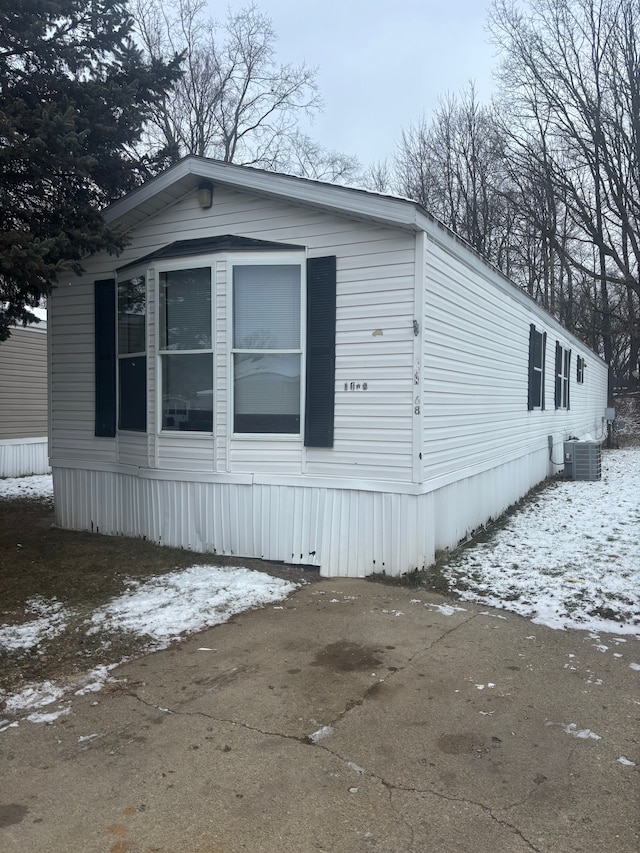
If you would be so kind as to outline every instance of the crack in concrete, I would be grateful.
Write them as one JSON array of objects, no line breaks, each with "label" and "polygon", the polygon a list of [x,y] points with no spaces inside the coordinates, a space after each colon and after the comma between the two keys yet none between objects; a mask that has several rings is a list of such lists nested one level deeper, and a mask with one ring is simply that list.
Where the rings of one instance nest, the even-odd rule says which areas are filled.
[{"label": "crack in concrete", "polygon": [[[516,834],[527,846],[534,853],[544,853],[540,849],[535,846],[522,832],[518,827],[506,820],[497,816],[492,808],[484,803],[463,797],[455,797],[447,795],[432,789],[423,790],[407,788],[403,786],[395,785],[381,778],[381,783],[386,786],[389,785],[395,790],[425,794],[430,794],[438,798],[446,800],[450,802],[464,803],[478,807],[494,821],[502,827],[510,830]],[[513,808],[518,803],[509,805],[502,807],[505,809]]]},{"label": "crack in concrete", "polygon": [[238,720],[218,717],[207,713],[203,711],[176,711],[168,709],[147,701],[134,693],[129,694],[137,699],[141,704],[159,711],[176,716],[202,717],[213,722],[222,723],[240,727],[252,732],[261,734],[267,736],[271,736],[294,741],[308,745],[313,743],[308,736],[304,736],[292,735],[281,732],[264,730],[260,728]]},{"label": "crack in concrete", "polygon": [[[384,777],[363,769],[358,774],[380,783],[388,792],[390,805],[393,805],[393,792],[400,792],[432,796],[452,802],[464,803],[479,808],[501,827],[510,831],[517,835],[532,853],[543,853],[523,833],[518,827],[506,820],[497,816],[491,807],[481,802],[467,798],[451,796],[430,788],[423,789],[405,786],[391,782]],[[325,744],[312,740],[310,735],[292,735],[281,732],[265,730],[242,721],[217,717],[202,711],[176,711],[148,702],[132,691],[131,695],[143,704],[158,711],[179,716],[199,716],[218,723],[236,726],[255,733],[320,748],[352,770],[356,764],[338,753]],[[476,612],[457,623],[407,659],[404,664],[388,674],[382,681],[390,680],[420,656],[430,651],[448,636],[480,616]],[[376,685],[370,685],[364,690],[360,701],[351,702],[327,725],[334,727],[355,707],[362,704]],[[406,827],[410,835],[410,846],[414,847],[415,837],[415,829],[400,813],[398,817]],[[526,797],[522,802],[510,804],[502,807],[507,810],[524,803],[530,797]]]},{"label": "crack in concrete", "polygon": [[[522,832],[518,827],[506,820],[497,816],[491,807],[481,802],[464,797],[454,797],[430,788],[421,789],[421,788],[405,786],[391,782],[384,777],[363,769],[362,775],[378,782],[389,791],[391,801],[393,791],[423,795],[429,795],[452,802],[468,804],[479,808],[502,827],[508,829],[518,835],[521,839],[533,853],[544,853],[535,846]],[[330,748],[325,744],[315,744],[351,768],[353,763]],[[507,810],[523,803],[512,803],[501,808]],[[403,822],[410,826],[403,817]],[[411,828],[412,836],[414,830]],[[521,802],[526,802],[527,798]]]}]

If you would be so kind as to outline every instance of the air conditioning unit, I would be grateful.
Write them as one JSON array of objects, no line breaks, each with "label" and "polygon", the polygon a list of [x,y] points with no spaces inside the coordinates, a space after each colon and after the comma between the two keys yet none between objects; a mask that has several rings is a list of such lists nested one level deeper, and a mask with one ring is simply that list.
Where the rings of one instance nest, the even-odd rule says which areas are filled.
[{"label": "air conditioning unit", "polygon": [[571,440],[564,442],[564,472],[565,478],[573,480],[599,480],[601,476],[601,444],[596,441],[583,441]]}]

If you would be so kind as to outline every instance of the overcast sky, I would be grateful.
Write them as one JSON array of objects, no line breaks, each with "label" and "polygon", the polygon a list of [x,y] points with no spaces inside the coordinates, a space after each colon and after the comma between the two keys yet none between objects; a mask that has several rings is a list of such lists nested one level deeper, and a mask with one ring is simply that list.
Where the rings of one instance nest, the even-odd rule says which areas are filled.
[{"label": "overcast sky", "polygon": [[[403,129],[425,113],[428,117],[437,106],[439,98],[449,93],[458,93],[473,79],[480,100],[488,100],[492,91],[493,47],[489,44],[485,26],[490,0],[305,0],[255,0],[259,9],[271,17],[278,40],[278,57],[281,62],[305,63],[318,68],[318,85],[325,104],[323,112],[308,130],[309,135],[323,146],[357,156],[365,166],[391,155]],[[219,21],[224,18],[224,4],[208,0],[213,14]],[[247,6],[250,0],[232,0],[227,4],[234,12]]]}]

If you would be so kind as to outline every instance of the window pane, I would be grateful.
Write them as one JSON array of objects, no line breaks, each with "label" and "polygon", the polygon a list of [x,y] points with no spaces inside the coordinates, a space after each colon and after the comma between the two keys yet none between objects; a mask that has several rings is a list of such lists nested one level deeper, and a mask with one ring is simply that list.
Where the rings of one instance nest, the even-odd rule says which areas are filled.
[{"label": "window pane", "polygon": [[213,362],[211,353],[204,354],[175,354],[162,356],[162,428],[168,430],[213,431]]},{"label": "window pane", "polygon": [[146,431],[147,424],[146,417],[146,357],[140,356],[133,358],[119,358],[119,428],[123,430],[129,430]]},{"label": "window pane", "polygon": [[300,294],[301,286],[299,265],[254,265],[250,266],[235,266],[233,270],[234,326],[234,347],[241,349],[296,349],[300,347]]},{"label": "window pane", "polygon": [[234,354],[234,399],[235,403],[234,432],[242,432],[300,433],[300,354]]},{"label": "window pane", "polygon": [[212,345],[211,324],[211,284],[210,267],[196,269],[172,271],[160,274],[160,347],[165,350],[210,349]]},{"label": "window pane", "polygon": [[142,352],[146,352],[145,331],[146,303],[146,285],[144,276],[140,276],[125,281],[118,284],[118,354],[124,354]]}]

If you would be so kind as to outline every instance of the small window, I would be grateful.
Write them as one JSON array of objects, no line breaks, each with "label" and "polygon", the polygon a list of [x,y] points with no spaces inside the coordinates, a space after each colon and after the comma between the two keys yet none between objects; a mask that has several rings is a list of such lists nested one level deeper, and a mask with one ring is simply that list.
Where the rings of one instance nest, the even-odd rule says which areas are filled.
[{"label": "small window", "polygon": [[123,430],[146,431],[147,426],[146,409],[146,282],[144,276],[137,276],[118,283],[118,377],[119,429]]},{"label": "small window", "polygon": [[576,363],[576,382],[581,385],[584,381],[584,377],[585,361],[581,356],[577,356]]},{"label": "small window", "polygon": [[555,365],[555,409],[570,409],[570,376],[571,350],[563,348],[559,342],[556,342]]},{"label": "small window", "polygon": [[211,269],[207,267],[161,272],[159,278],[159,327],[162,400],[161,405],[161,426],[163,430],[213,432],[213,354],[211,284]]},{"label": "small window", "polygon": [[532,324],[530,328],[529,353],[528,410],[539,409],[545,410],[545,366],[546,334],[540,331]]},{"label": "small window", "polygon": [[233,389],[233,429],[234,433],[263,434],[300,434],[302,348],[301,343],[301,299],[302,277],[300,264],[235,264],[233,268],[232,278],[233,294],[232,349]]}]

